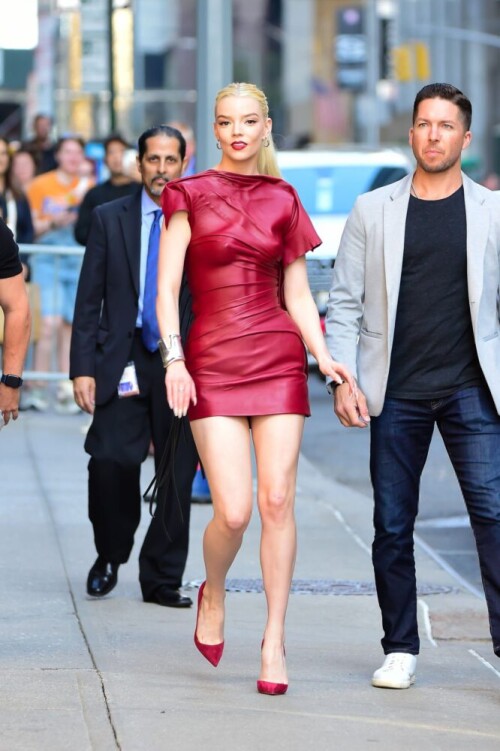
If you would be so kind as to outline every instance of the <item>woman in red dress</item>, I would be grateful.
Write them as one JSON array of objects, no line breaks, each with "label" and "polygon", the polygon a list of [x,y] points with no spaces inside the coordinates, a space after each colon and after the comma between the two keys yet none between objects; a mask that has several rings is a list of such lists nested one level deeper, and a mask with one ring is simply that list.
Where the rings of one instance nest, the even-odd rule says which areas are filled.
[{"label": "woman in red dress", "polygon": [[[309,415],[305,343],[318,362],[321,372],[339,382],[347,379],[355,389],[349,370],[332,360],[325,345],[316,308],[309,289],[304,255],[321,243],[293,188],[279,177],[265,95],[253,85],[239,83],[223,88],[216,97],[214,132],[222,157],[216,168],[166,185],[162,196],[165,221],[160,247],[157,313],[162,338],[168,402],[178,418],[188,414],[197,448],[211,489],[214,515],[203,536],[206,579],[199,592],[195,642],[201,653],[216,667],[223,653],[225,578],[242,542],[252,512],[252,487],[250,443],[253,439],[257,469],[257,501],[262,523],[260,555],[268,612],[261,652],[262,664],[257,690],[269,694],[285,693],[288,685],[284,643],[284,624],[296,552],[294,505],[297,466],[305,416]],[[178,296],[184,267],[192,295],[194,320],[183,354],[179,333]]]}]

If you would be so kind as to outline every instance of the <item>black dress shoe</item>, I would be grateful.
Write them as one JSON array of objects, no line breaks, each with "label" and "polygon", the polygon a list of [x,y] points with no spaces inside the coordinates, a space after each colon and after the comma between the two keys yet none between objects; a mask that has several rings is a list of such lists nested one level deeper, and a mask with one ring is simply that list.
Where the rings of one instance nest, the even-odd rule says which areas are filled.
[{"label": "black dress shoe", "polygon": [[92,596],[97,597],[101,597],[107,594],[116,586],[119,564],[107,562],[99,556],[89,571],[87,582],[87,593]]},{"label": "black dress shoe", "polygon": [[144,597],[144,602],[153,603],[168,607],[181,608],[187,608],[192,606],[192,599],[183,595],[177,590],[172,590],[165,586],[161,586],[152,592],[148,597]]}]

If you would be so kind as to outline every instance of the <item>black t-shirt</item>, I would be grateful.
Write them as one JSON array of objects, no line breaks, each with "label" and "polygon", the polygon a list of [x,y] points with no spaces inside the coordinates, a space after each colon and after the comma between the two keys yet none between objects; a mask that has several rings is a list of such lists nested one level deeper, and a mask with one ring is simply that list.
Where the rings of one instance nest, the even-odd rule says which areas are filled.
[{"label": "black t-shirt", "polygon": [[55,144],[50,144],[46,146],[42,146],[36,138],[32,139],[22,143],[22,149],[29,151],[32,155],[35,161],[36,167],[36,174],[38,175],[57,169],[58,165],[55,155]]},{"label": "black t-shirt", "polygon": [[19,254],[18,247],[15,241],[12,233],[3,220],[0,217],[0,279],[3,279],[15,276],[22,272],[22,267],[19,258]]},{"label": "black t-shirt", "polygon": [[410,399],[434,399],[449,395],[462,388],[484,382],[476,351],[470,314],[467,285],[466,218],[463,186],[453,194],[445,199],[426,201],[410,196],[406,224],[403,263],[387,392],[390,397]]}]

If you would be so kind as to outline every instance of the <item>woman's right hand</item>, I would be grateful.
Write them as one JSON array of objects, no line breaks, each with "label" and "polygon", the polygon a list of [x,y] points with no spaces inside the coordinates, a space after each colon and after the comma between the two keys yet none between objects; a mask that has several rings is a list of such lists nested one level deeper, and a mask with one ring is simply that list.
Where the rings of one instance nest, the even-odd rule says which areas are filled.
[{"label": "woman's right hand", "polygon": [[175,416],[179,418],[186,416],[191,400],[195,406],[197,402],[196,391],[194,382],[186,368],[185,364],[183,360],[178,360],[171,363],[166,370],[165,382],[166,386],[167,399],[169,406],[173,411]]}]

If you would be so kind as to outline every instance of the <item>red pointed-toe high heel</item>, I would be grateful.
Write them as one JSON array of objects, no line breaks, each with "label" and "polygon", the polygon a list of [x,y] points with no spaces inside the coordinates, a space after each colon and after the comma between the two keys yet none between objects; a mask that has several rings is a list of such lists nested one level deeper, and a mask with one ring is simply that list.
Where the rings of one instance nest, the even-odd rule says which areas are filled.
[{"label": "red pointed-toe high heel", "polygon": [[[288,684],[282,683],[277,683],[266,681],[261,680],[257,680],[257,691],[262,694],[271,695],[282,695],[286,693],[288,688]],[[284,656],[287,654],[284,647],[283,652]],[[264,639],[261,645],[261,651],[264,644]]]},{"label": "red pointed-toe high heel", "polygon": [[224,641],[217,644],[211,645],[205,644],[199,641],[197,637],[197,629],[201,603],[206,582],[203,582],[199,589],[198,600],[196,626],[194,636],[194,642],[199,652],[215,667],[217,667],[223,654],[224,645]]},{"label": "red pointed-toe high heel", "polygon": [[266,681],[258,680],[257,683],[257,689],[259,693],[269,695],[282,695],[286,693],[288,688],[288,684],[276,683]]}]

